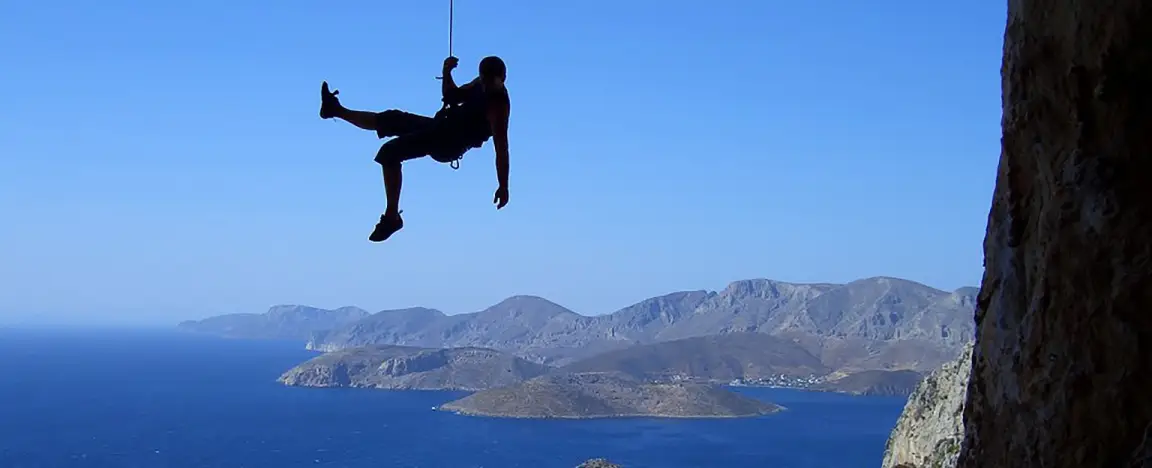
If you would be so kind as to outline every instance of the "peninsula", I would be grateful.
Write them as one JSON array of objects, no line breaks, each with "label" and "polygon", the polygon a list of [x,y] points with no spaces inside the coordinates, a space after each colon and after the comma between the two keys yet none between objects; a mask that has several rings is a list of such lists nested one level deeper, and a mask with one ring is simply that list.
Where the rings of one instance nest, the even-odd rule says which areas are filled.
[{"label": "peninsula", "polygon": [[415,347],[383,345],[348,349],[320,355],[284,373],[278,380],[288,386],[329,387],[349,387],[406,390],[460,390],[475,391],[517,383],[543,374],[552,368],[495,350],[482,348],[465,348],[431,349]]}]

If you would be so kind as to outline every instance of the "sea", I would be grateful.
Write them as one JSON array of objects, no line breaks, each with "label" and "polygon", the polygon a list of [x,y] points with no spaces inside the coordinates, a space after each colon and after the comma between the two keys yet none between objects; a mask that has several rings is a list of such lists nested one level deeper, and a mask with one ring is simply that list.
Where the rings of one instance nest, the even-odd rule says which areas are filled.
[{"label": "sea", "polygon": [[527,420],[472,417],[431,410],[435,406],[462,397],[464,392],[424,392],[284,387],[275,380],[283,371],[316,355],[295,342],[222,339],[164,330],[0,329],[0,468],[256,468],[388,468],[392,467],[463,468],[574,468],[586,459],[602,457],[628,468],[876,468],[880,464],[885,442],[905,403],[905,398],[852,396],[787,389],[733,388],[738,392],[783,405],[788,411],[758,418],[697,420],[671,419]]}]

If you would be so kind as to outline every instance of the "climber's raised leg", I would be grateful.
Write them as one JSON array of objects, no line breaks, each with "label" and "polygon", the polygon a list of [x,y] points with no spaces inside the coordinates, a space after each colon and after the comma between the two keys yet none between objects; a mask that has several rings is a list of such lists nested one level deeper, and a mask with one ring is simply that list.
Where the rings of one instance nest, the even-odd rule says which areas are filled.
[{"label": "climber's raised leg", "polygon": [[359,128],[376,132],[379,138],[391,137],[423,130],[434,123],[432,118],[397,110],[389,110],[381,112],[365,111],[348,109],[341,104],[337,96],[338,91],[330,91],[327,82],[323,82],[321,90],[321,102],[320,117],[324,119],[337,118],[345,121]]}]

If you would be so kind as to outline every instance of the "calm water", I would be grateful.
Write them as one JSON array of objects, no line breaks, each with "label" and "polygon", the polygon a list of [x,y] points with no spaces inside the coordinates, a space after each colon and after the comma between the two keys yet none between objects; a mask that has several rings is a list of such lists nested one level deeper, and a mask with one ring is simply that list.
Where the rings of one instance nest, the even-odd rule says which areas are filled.
[{"label": "calm water", "polygon": [[216,339],[164,332],[29,331],[0,329],[0,468],[59,467],[271,467],[411,467],[570,468],[590,457],[607,457],[628,467],[677,467],[872,468],[879,465],[886,437],[902,409],[903,399],[849,396],[770,389],[742,389],[747,394],[786,405],[791,411],[763,418],[730,420],[662,420],[654,419],[563,421],[504,420],[466,417],[431,411],[431,407],[464,395],[457,392],[408,392],[290,388],[275,383],[277,375],[313,355],[296,344]]}]

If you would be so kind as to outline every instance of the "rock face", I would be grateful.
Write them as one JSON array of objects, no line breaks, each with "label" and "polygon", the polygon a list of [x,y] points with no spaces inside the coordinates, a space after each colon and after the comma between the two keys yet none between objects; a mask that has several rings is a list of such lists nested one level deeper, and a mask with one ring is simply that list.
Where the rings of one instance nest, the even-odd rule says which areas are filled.
[{"label": "rock face", "polygon": [[1093,2],[1073,0],[1011,0],[1008,5],[1002,72],[1002,151],[984,247],[986,268],[978,300],[976,344],[965,412],[967,433],[958,466],[965,468],[1023,467],[1074,468],[1150,466],[1143,458],[1152,415],[1152,217],[1152,7],[1144,0]]},{"label": "rock face", "polygon": [[479,348],[429,349],[397,346],[376,346],[338,351],[316,357],[284,373],[278,380],[286,385],[320,387],[349,387],[414,390],[479,390],[514,384],[543,374],[552,369],[499,351]]},{"label": "rock face", "polygon": [[652,298],[607,315],[583,316],[540,297],[516,296],[479,312],[454,315],[421,308],[381,312],[342,327],[314,333],[308,348],[325,351],[380,344],[428,347],[483,347],[516,353],[531,360],[559,366],[601,353],[642,344],[735,332],[758,332],[794,340],[829,367],[854,371],[874,369],[895,370],[901,369],[930,370],[955,357],[963,343],[971,341],[974,329],[971,319],[976,290],[970,287],[948,292],[898,278],[874,277],[843,284],[797,284],[763,279],[736,281],[720,292],[688,291]]},{"label": "rock face", "polygon": [[756,416],[779,411],[779,406],[749,398],[724,389],[704,385],[675,383],[650,384],[619,373],[585,373],[573,374],[559,373],[541,376],[519,384],[482,391],[443,405],[439,409],[469,415],[516,418],[588,418],[633,417],[714,418]]},{"label": "rock face", "polygon": [[896,371],[869,370],[847,375],[841,378],[825,382],[812,386],[811,390],[827,391],[857,395],[882,396],[908,396],[916,389],[922,378],[920,373],[908,370]]},{"label": "rock face", "polygon": [[972,347],[969,345],[957,360],[946,364],[923,379],[911,395],[888,440],[881,468],[895,468],[902,465],[918,468],[955,468],[964,433],[963,408],[971,366]]}]

